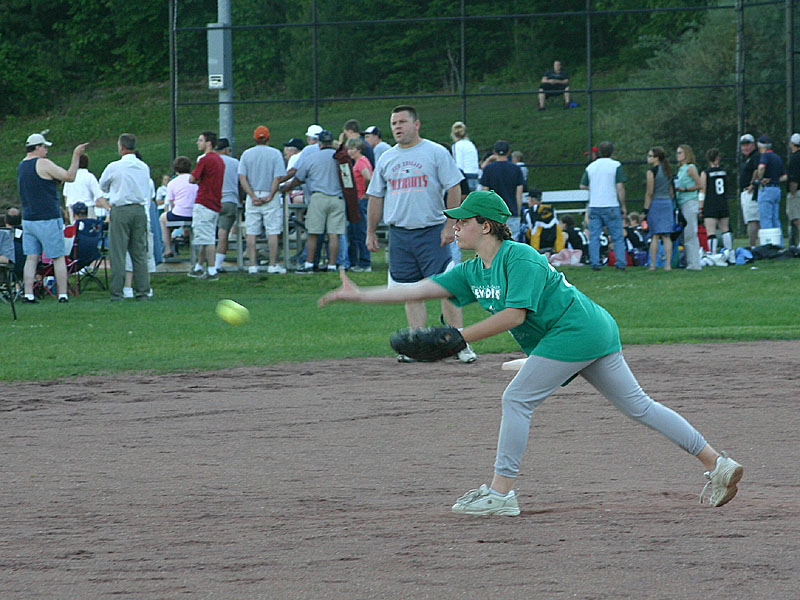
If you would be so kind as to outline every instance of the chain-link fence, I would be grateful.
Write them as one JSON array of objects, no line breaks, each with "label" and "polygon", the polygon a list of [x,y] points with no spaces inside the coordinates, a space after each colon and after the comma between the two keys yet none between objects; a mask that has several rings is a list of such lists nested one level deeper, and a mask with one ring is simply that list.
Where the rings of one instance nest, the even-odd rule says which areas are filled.
[{"label": "chain-link fence", "polygon": [[[552,189],[575,187],[592,148],[603,139],[613,140],[621,150],[618,156],[628,166],[633,198],[643,195],[645,150],[655,143],[671,150],[681,143],[693,144],[699,157],[710,147],[719,147],[727,164],[739,168],[738,138],[744,133],[769,133],[775,140],[775,150],[786,156],[786,141],[798,122],[797,37],[798,3],[793,0],[738,1],[700,6],[642,7],[603,9],[598,1],[586,0],[582,9],[547,12],[524,12],[525,2],[515,2],[513,13],[475,14],[468,0],[450,2],[442,15],[385,19],[333,19],[320,16],[320,4],[312,0],[308,19],[282,23],[234,23],[219,15],[217,28],[231,33],[234,51],[238,44],[253,44],[291,32],[292,50],[307,65],[299,96],[286,87],[270,90],[237,79],[237,96],[198,89],[199,73],[196,66],[182,72],[182,64],[197,64],[197,55],[206,49],[207,26],[184,26],[181,1],[171,0],[172,152],[177,155],[183,114],[227,105],[238,120],[251,120],[254,112],[266,108],[272,113],[303,111],[309,122],[318,122],[340,105],[373,114],[367,107],[379,107],[388,122],[388,105],[412,102],[426,107],[427,123],[460,120],[494,130],[484,134],[484,149],[498,136],[511,140],[512,147],[523,148],[537,186]],[[432,41],[440,36],[448,39],[438,58],[418,67],[436,74],[438,90],[408,93],[391,64],[374,69],[374,77],[384,82],[383,93],[335,93],[342,88],[331,84],[332,75],[346,76],[360,65],[350,64],[338,70],[332,67],[350,34],[369,29],[376,41],[399,29],[425,31]],[[530,44],[530,57],[518,51],[497,57],[498,70],[520,69],[519,78],[471,80],[470,64],[476,53],[476,32],[491,26],[516,45]],[[548,98],[545,110],[538,114],[540,77],[559,56],[566,56],[571,99],[576,108],[555,113],[560,104]],[[627,26],[641,35],[636,45],[649,58],[630,74],[614,69],[614,51],[606,45],[609,30]],[[671,46],[648,49],[649,37],[637,27],[644,21],[670,23],[670,15],[696,15],[692,27]],[[538,52],[533,32],[544,28],[564,30],[563,48]],[[525,136],[514,140],[514,131],[535,130],[536,145]],[[502,113],[504,122],[493,122],[489,115]],[[234,63],[234,71],[251,67]]]}]

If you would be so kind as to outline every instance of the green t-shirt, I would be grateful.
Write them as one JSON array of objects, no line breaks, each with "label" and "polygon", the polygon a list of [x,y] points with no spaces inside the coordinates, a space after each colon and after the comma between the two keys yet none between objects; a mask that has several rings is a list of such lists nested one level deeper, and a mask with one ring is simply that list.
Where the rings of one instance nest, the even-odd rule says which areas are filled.
[{"label": "green t-shirt", "polygon": [[578,362],[595,359],[621,350],[618,327],[611,315],[568,282],[564,276],[548,263],[547,259],[529,245],[508,241],[503,241],[489,269],[485,269],[480,257],[461,263],[449,271],[432,277],[433,281],[447,289],[455,297],[450,300],[459,307],[476,301],[492,315],[509,307],[527,309],[526,321],[509,331],[525,353],[566,362]]},{"label": "green t-shirt", "polygon": [[[683,164],[679,169],[676,176],[677,178],[677,183],[676,187],[686,188],[695,186],[695,181],[688,173],[690,165],[688,164]],[[698,193],[697,189],[692,191],[676,192],[677,202],[680,207],[687,202],[694,200],[698,200]]]}]

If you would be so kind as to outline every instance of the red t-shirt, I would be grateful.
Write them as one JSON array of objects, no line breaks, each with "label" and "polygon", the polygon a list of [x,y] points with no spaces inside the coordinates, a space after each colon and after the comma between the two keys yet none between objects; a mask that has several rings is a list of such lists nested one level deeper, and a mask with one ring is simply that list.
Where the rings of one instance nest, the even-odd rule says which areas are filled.
[{"label": "red t-shirt", "polygon": [[225,165],[223,160],[218,153],[210,152],[200,158],[197,165],[190,175],[199,181],[196,202],[216,212],[221,212],[221,207],[222,188],[225,169]]},{"label": "red t-shirt", "polygon": [[365,197],[366,189],[366,182],[361,172],[366,169],[372,174],[373,170],[371,164],[367,158],[368,157],[362,155],[355,163],[353,167],[353,174],[355,179],[358,198],[360,199]]}]

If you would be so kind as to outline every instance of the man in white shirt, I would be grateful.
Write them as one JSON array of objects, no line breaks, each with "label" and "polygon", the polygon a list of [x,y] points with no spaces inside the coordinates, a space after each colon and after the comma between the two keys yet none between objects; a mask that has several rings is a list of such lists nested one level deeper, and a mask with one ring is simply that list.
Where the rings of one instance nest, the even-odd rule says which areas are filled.
[{"label": "man in white shirt", "polygon": [[123,133],[118,140],[118,149],[121,159],[110,163],[102,173],[99,184],[108,199],[102,198],[97,201],[98,206],[111,209],[109,233],[109,255],[111,263],[111,273],[109,283],[111,301],[122,301],[125,275],[126,252],[130,254],[133,271],[133,285],[136,300],[147,300],[150,289],[150,279],[147,262],[147,217],[145,209],[149,202],[152,182],[149,167],[135,156],[136,138],[133,134]]},{"label": "man in white shirt", "polygon": [[588,206],[589,218],[589,250],[591,269],[599,271],[602,267],[600,257],[600,238],[605,225],[614,245],[616,261],[615,267],[620,270],[626,270],[626,247],[623,234],[623,223],[626,212],[625,174],[621,162],[610,158],[615,148],[611,142],[605,141],[598,146],[598,159],[588,165],[581,180],[580,188],[589,190],[590,197]]},{"label": "man in white shirt", "polygon": [[99,185],[97,178],[88,170],[89,158],[88,154],[82,154],[79,160],[79,167],[73,182],[64,182],[63,193],[65,203],[68,209],[71,223],[75,222],[75,218],[72,207],[77,202],[81,202],[86,205],[88,213],[88,217],[93,219],[97,217],[95,209],[96,200],[103,197]]},{"label": "man in white shirt", "polygon": [[[290,171],[295,172],[301,153],[305,146],[304,142],[300,138],[294,137],[284,143],[283,155],[286,162],[287,173]],[[301,204],[305,202],[304,193],[302,189],[295,188],[285,195],[290,204]]]}]

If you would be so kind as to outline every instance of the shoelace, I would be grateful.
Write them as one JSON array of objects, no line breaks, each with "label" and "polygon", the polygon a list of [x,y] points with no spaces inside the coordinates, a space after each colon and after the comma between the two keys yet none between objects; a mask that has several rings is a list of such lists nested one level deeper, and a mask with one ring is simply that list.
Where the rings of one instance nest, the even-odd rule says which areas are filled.
[{"label": "shoelace", "polygon": [[463,496],[458,499],[457,503],[465,504],[471,502],[484,494],[480,488],[478,489],[474,489],[469,491]]},{"label": "shoelace", "polygon": [[[705,472],[705,476],[709,479],[708,480],[700,494],[699,502],[701,505],[704,504],[704,497],[706,494],[706,492],[713,482],[713,474],[717,471],[719,464],[719,457],[713,471]],[[723,450],[720,454],[720,458],[727,459],[729,455]],[[713,494],[713,487],[708,499],[710,504],[710,499]]]},{"label": "shoelace", "polygon": [[[710,477],[709,476],[709,480],[705,485],[701,493],[699,498],[699,502],[702,506],[704,503],[704,498],[708,489],[712,484]],[[710,498],[711,494],[709,494],[709,504],[710,502]],[[708,477],[709,475],[707,472],[706,476]],[[712,489],[712,494],[713,492],[713,487]]]}]

